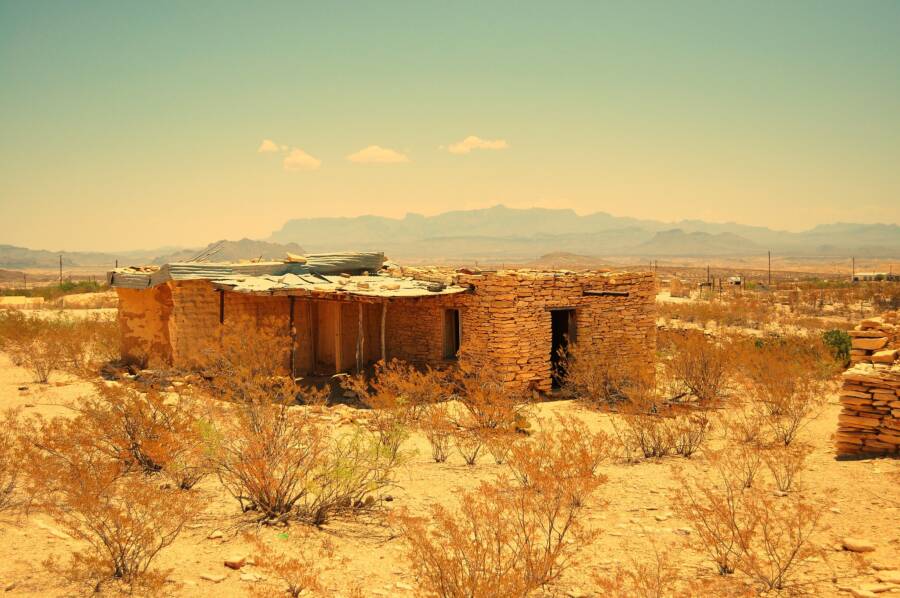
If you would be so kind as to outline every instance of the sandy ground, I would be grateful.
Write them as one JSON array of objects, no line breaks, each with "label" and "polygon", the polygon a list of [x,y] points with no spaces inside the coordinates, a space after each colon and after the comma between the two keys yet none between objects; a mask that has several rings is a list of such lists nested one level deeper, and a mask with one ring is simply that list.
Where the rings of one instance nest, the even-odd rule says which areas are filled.
[{"label": "sandy ground", "polygon": [[[813,588],[818,596],[850,596],[839,587],[860,587],[875,581],[874,568],[852,577],[851,554],[840,550],[840,539],[848,535],[873,540],[878,547],[866,559],[877,567],[900,570],[900,488],[889,474],[900,472],[900,460],[835,461],[830,439],[835,430],[839,407],[833,395],[823,413],[805,429],[801,437],[816,446],[803,479],[811,495],[825,504],[825,530],[815,537],[816,544],[828,548],[828,562],[816,561],[803,565],[805,578],[824,580]],[[583,516],[589,527],[603,531],[597,540],[549,593],[559,596],[594,596],[589,575],[606,571],[632,557],[640,559],[649,555],[651,537],[660,549],[669,548],[681,562],[681,573],[686,577],[716,575],[711,566],[690,544],[693,535],[686,533],[687,524],[671,514],[670,500],[681,490],[672,475],[675,467],[684,467],[690,476],[706,476],[708,467],[701,454],[690,461],[676,457],[633,465],[605,464],[601,470],[610,479],[588,503]],[[232,530],[238,505],[211,476],[196,491],[205,494],[207,510],[156,562],[157,566],[172,569],[167,593],[180,596],[244,596],[255,584],[250,574],[263,574],[250,565],[237,572],[224,567],[225,558],[250,552],[240,534]],[[364,596],[415,596],[417,584],[406,559],[403,541],[393,536],[384,512],[367,521],[339,522],[314,533],[327,535],[337,548],[323,575],[330,595],[341,596],[358,584]],[[9,595],[52,596],[70,595],[40,563],[51,554],[64,556],[77,545],[44,516],[36,515],[0,523],[0,587]],[[385,503],[385,512],[403,506],[421,514],[432,503],[454,504],[457,488],[470,488],[503,470],[486,454],[475,467],[466,467],[457,453],[445,464],[434,464],[424,437],[417,434],[405,446],[417,453],[400,472],[392,501]],[[0,408],[21,407],[25,413],[40,413],[49,416],[67,413],[63,405],[91,391],[90,384],[60,375],[49,385],[32,384],[29,373],[13,365],[5,354],[0,353]],[[577,413],[595,427],[609,430],[609,416],[585,411],[569,401],[539,404],[534,411],[540,418],[556,413]],[[301,530],[296,526],[286,529],[264,529],[262,535],[287,534],[287,547]],[[208,538],[216,529],[223,531],[222,538]],[[203,580],[203,575],[223,577],[220,581]],[[841,578],[832,582],[833,570]]]}]

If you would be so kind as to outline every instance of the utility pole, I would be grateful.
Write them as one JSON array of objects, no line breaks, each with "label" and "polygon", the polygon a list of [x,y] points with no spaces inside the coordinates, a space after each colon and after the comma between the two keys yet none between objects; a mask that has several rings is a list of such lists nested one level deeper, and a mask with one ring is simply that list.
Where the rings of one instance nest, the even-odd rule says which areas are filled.
[{"label": "utility pole", "polygon": [[27,275],[24,271],[23,273],[23,284],[25,289],[27,289]]},{"label": "utility pole", "polygon": [[855,278],[855,256],[851,258],[851,282],[854,282]]},{"label": "utility pole", "polygon": [[770,288],[772,283],[771,276],[771,251],[768,251],[768,285]]},{"label": "utility pole", "polygon": [[62,276],[62,255],[60,255],[59,258],[59,283],[60,287],[62,287],[63,281]]}]

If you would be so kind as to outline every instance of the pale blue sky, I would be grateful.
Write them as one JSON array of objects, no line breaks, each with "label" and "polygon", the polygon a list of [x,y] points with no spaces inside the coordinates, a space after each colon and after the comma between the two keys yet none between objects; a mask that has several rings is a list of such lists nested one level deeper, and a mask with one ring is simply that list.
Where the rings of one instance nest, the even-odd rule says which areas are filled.
[{"label": "pale blue sky", "polygon": [[[0,2],[0,242],[54,249],[117,249],[203,243],[222,237],[265,237],[290,217],[423,213],[492,205],[562,207],[649,218],[727,220],[797,230],[830,221],[900,222],[900,2],[425,2],[313,3],[291,2]],[[471,135],[506,146],[453,154],[447,148]],[[358,163],[346,157],[372,145],[394,152],[370,151],[363,156],[401,156],[406,161]],[[277,151],[258,153],[263,140],[272,140]]]}]

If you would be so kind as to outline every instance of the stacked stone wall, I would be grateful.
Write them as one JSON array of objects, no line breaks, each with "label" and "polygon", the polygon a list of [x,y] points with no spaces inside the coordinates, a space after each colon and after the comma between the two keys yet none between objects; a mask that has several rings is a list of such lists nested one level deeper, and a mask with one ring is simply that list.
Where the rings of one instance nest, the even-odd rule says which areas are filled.
[{"label": "stacked stone wall", "polygon": [[[514,389],[546,392],[551,390],[552,309],[574,309],[576,316],[576,342],[587,354],[595,354],[597,359],[627,360],[636,369],[652,371],[655,349],[655,277],[650,273],[628,273],[500,271],[475,275],[460,275],[459,282],[473,285],[475,292],[462,298],[465,308],[462,318],[462,352],[478,364],[491,368]],[[586,293],[586,291],[615,293],[607,296]]]},{"label": "stacked stone wall", "polygon": [[852,340],[852,366],[843,373],[840,400],[842,407],[836,439],[837,454],[844,456],[865,455],[900,455],[900,368],[898,334],[900,330],[900,319],[897,312],[890,312],[883,317],[864,320],[850,333]]}]

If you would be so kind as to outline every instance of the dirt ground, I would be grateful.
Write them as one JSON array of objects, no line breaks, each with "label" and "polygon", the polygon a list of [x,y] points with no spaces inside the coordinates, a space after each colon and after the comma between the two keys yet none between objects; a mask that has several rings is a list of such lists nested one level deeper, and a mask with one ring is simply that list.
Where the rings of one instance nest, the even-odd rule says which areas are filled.
[{"label": "dirt ground", "polygon": [[[815,445],[803,481],[811,495],[824,504],[826,529],[815,537],[815,543],[828,549],[828,561],[816,559],[803,565],[803,578],[822,581],[810,589],[820,596],[852,595],[841,591],[862,588],[875,582],[876,569],[900,569],[900,488],[890,474],[900,473],[900,460],[880,459],[836,461],[830,439],[837,427],[838,397],[830,395],[826,409],[803,431],[801,438]],[[701,454],[688,461],[679,457],[633,464],[605,464],[601,469],[609,480],[587,504],[582,520],[602,533],[548,594],[568,597],[600,595],[592,588],[591,576],[649,556],[652,541],[660,550],[670,549],[679,562],[684,577],[715,576],[714,568],[691,544],[692,536],[687,524],[671,513],[671,498],[681,491],[672,472],[682,466],[690,477],[708,475],[709,467]],[[427,442],[422,434],[414,434],[405,446],[416,454],[399,473],[398,482],[383,510],[365,521],[339,522],[314,533],[327,535],[336,547],[334,559],[324,566],[324,579],[331,596],[347,595],[351,587],[359,586],[364,596],[417,596],[417,583],[406,558],[403,541],[393,535],[386,514],[400,506],[422,514],[432,502],[454,505],[457,488],[470,488],[503,470],[486,454],[475,467],[467,467],[457,453],[445,464],[432,463]],[[196,489],[206,497],[207,509],[155,562],[158,567],[172,570],[167,593],[180,596],[247,596],[264,573],[248,565],[236,572],[223,566],[228,557],[252,553],[236,527],[237,504],[211,476]],[[71,594],[41,564],[50,555],[66,556],[77,543],[41,515],[4,520],[0,526],[0,589],[9,595],[58,596]],[[65,405],[92,391],[90,383],[59,375],[48,386],[32,383],[30,374],[0,352],[0,408],[21,407],[26,414],[61,415],[68,411]],[[535,417],[548,417],[555,413],[576,413],[593,427],[610,430],[609,415],[586,411],[568,400],[536,405]],[[862,575],[854,573],[853,555],[840,549],[841,539],[849,535],[874,541],[877,550],[866,555],[869,565]],[[301,526],[260,531],[289,549],[301,531]],[[351,408],[340,405],[324,415],[339,425]],[[885,595],[900,592],[896,586]]]}]

